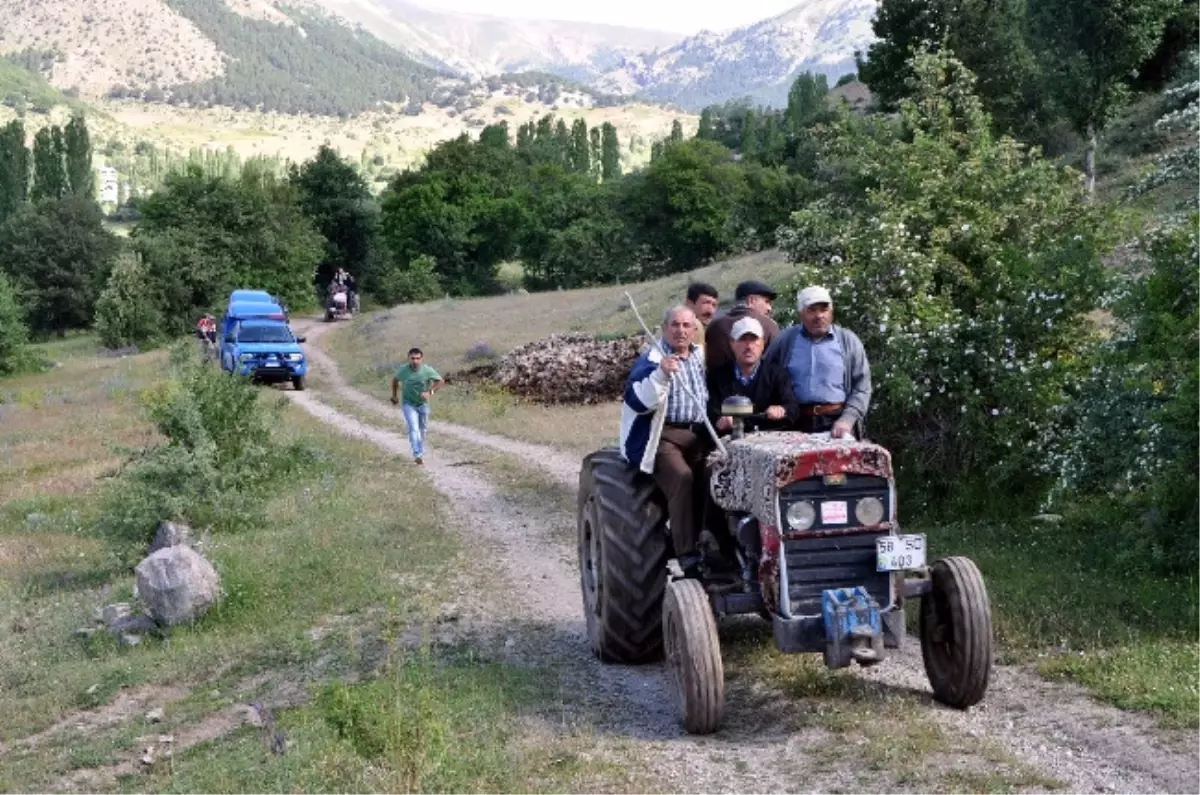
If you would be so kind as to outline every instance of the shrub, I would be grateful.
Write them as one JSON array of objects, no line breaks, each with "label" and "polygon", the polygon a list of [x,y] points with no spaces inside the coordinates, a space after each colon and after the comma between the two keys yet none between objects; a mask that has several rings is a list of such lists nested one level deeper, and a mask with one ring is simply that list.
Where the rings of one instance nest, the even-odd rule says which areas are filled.
[{"label": "shrub", "polygon": [[158,297],[148,290],[150,283],[147,269],[140,255],[131,251],[119,257],[96,304],[96,329],[103,344],[111,349],[134,345],[144,348],[159,337],[164,327],[162,314],[158,307]]},{"label": "shrub", "polygon": [[247,379],[234,378],[200,361],[196,346],[189,341],[173,346],[170,363],[171,379],[149,390],[143,398],[149,416],[167,442],[139,452],[131,458],[107,494],[100,529],[120,544],[139,549],[150,539],[158,522],[169,518],[216,530],[235,530],[261,522],[270,485],[314,455],[304,444],[283,445],[272,434],[284,401],[267,402]]},{"label": "shrub", "polygon": [[23,369],[28,358],[27,353],[28,331],[24,321],[23,313],[11,284],[4,273],[0,273],[0,375],[10,375]]},{"label": "shrub", "polygon": [[470,363],[493,361],[501,356],[485,341],[478,341],[471,346],[465,353],[463,358],[465,362]]},{"label": "shrub", "polygon": [[[1107,279],[1099,257],[1108,246],[1104,214],[1084,199],[1077,176],[1007,138],[994,140],[973,88],[973,76],[949,55],[918,54],[913,61],[917,79],[913,95],[902,103],[903,133],[895,140],[858,132],[850,123],[831,130],[820,168],[861,189],[830,195],[792,216],[791,227],[782,231],[784,246],[799,265],[799,284],[823,283],[830,288],[841,321],[860,335],[871,358],[875,393],[867,425],[873,436],[892,448],[909,506],[1015,510],[1041,497],[1048,484],[1040,443],[1042,431],[1081,374],[1090,328],[1085,314],[1098,306]],[[982,494],[994,495],[992,506],[974,502]]]},{"label": "shrub", "polygon": [[412,260],[404,267],[396,267],[380,276],[376,290],[380,301],[389,305],[404,303],[416,303],[434,299],[442,295],[443,291],[436,272],[437,263],[435,258],[429,255],[419,255]]},{"label": "shrub", "polygon": [[1047,428],[1045,447],[1056,452],[1046,462],[1059,478],[1052,505],[1081,496],[1087,497],[1087,522],[1104,521],[1121,525],[1125,543],[1162,569],[1195,572],[1200,560],[1197,537],[1200,449],[1196,430],[1200,420],[1200,366],[1196,354],[1200,339],[1200,273],[1196,265],[1200,252],[1197,234],[1198,216],[1194,212],[1186,222],[1150,233],[1142,244],[1148,267],[1129,281],[1113,308],[1119,330],[1099,347],[1089,376],[1073,391],[1073,400]]}]

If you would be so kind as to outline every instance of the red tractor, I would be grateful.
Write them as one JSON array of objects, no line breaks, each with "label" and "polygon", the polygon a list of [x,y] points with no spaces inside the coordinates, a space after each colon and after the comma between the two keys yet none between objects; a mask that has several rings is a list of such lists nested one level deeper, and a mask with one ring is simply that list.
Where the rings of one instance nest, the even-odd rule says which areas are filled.
[{"label": "red tractor", "polygon": [[948,557],[927,564],[925,536],[901,533],[890,452],[875,443],[794,432],[742,433],[742,421],[752,409],[737,397],[723,405],[723,413],[734,418],[734,435],[710,459],[712,496],[725,515],[735,559],[731,565],[702,567],[700,577],[685,577],[672,555],[665,502],[651,477],[630,466],[615,447],[604,448],[584,458],[578,497],[578,550],[589,639],[594,652],[605,662],[642,663],[664,655],[686,730],[700,735],[719,729],[724,707],[723,668],[716,621],[720,615],[759,614],[771,623],[776,645],[783,652],[822,652],[828,666],[876,665],[906,641],[905,599],[920,598],[918,632],[926,671],[936,700],[963,709],[978,703],[986,692],[992,664],[991,608],[982,575],[970,558]]}]

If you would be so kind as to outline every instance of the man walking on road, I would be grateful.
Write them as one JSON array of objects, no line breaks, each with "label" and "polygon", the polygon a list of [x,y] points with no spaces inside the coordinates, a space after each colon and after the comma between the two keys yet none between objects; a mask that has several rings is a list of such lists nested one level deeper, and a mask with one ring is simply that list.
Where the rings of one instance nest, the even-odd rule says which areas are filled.
[{"label": "man walking on road", "polygon": [[423,352],[415,347],[408,351],[408,364],[399,367],[391,383],[391,403],[401,405],[415,462],[418,466],[423,466],[424,444],[430,411],[429,397],[444,385],[444,380],[433,368],[423,362]]}]

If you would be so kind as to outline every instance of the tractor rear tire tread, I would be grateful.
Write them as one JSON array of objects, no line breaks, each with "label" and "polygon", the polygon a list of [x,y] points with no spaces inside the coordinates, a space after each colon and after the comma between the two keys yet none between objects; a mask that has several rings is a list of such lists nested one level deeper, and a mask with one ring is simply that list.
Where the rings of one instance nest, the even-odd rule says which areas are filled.
[{"label": "tractor rear tire tread", "polygon": [[585,610],[595,610],[595,615],[589,616],[589,636],[594,651],[603,661],[632,664],[656,660],[662,657],[662,603],[666,582],[666,564],[668,553],[665,510],[653,479],[628,465],[615,447],[607,447],[586,457],[580,475],[579,510],[579,533],[581,576],[585,578],[585,521],[590,521],[602,547],[600,571],[595,574],[601,581],[599,605],[590,606],[587,584],[583,582]]}]

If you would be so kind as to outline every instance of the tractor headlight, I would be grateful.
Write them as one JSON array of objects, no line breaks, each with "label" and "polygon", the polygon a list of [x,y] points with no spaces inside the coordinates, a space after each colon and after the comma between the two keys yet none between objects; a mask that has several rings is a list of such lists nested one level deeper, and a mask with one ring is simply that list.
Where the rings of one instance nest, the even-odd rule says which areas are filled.
[{"label": "tractor headlight", "polygon": [[290,353],[286,355],[287,360],[297,362],[302,361],[304,357],[302,353]]},{"label": "tractor headlight", "polygon": [[791,530],[804,531],[810,529],[814,524],[816,517],[816,511],[814,506],[811,502],[805,501],[799,501],[791,504],[786,511],[786,520]]},{"label": "tractor headlight", "polygon": [[884,518],[884,504],[879,498],[873,497],[865,497],[857,500],[855,508],[855,516],[858,522],[863,525],[874,525],[880,523]]}]

